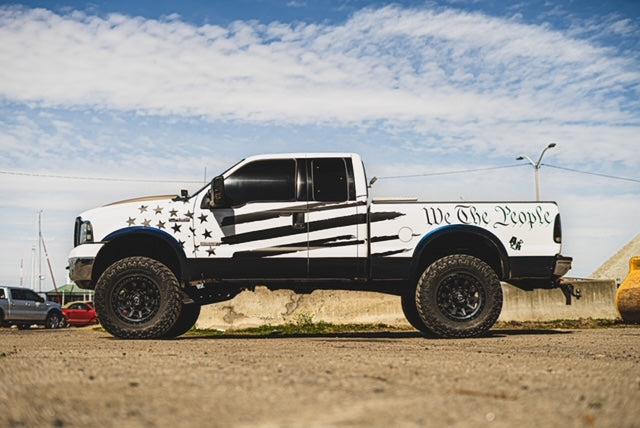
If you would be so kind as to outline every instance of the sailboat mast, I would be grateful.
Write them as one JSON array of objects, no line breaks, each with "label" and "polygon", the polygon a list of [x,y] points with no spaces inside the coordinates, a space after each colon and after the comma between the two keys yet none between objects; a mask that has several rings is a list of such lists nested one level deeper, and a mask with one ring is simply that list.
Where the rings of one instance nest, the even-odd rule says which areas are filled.
[{"label": "sailboat mast", "polygon": [[42,271],[42,241],[41,220],[42,210],[38,212],[38,293],[42,292],[42,282],[43,278]]}]

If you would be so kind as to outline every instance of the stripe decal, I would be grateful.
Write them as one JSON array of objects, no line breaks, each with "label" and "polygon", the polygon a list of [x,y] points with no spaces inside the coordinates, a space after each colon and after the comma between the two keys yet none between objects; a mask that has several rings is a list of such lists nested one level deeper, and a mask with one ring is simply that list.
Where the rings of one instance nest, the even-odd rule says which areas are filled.
[{"label": "stripe decal", "polygon": [[[296,229],[291,226],[284,226],[268,229],[252,231],[229,236],[221,237],[221,243],[230,245],[283,237],[302,234],[324,230],[367,223],[367,214],[355,214],[352,215],[321,220],[307,223],[308,229]],[[380,212],[370,214],[370,222],[376,222],[390,220],[406,215],[402,213],[396,212]]]},{"label": "stripe decal", "polygon": [[230,226],[240,224],[266,220],[277,218],[284,215],[292,215],[293,213],[316,212],[337,209],[351,208],[356,206],[365,205],[363,202],[353,202],[355,203],[340,204],[338,205],[330,203],[314,203],[306,205],[300,205],[253,213],[228,216],[223,218],[221,222],[221,226]]},{"label": "stripe decal", "polygon": [[318,249],[331,248],[355,245],[364,244],[364,240],[355,240],[355,236],[351,235],[343,235],[341,236],[316,240],[308,242],[309,248],[307,248],[307,241],[252,250],[235,252],[233,257],[257,257],[259,258],[293,253],[303,251]]},{"label": "stripe decal", "polygon": [[410,249],[399,249],[401,250],[396,250],[378,253],[371,254],[372,257],[384,257],[392,255],[399,254],[406,252],[411,251]]},{"label": "stripe decal", "polygon": [[398,235],[386,235],[388,236],[383,236],[371,237],[370,240],[371,243],[387,241],[400,239]]}]

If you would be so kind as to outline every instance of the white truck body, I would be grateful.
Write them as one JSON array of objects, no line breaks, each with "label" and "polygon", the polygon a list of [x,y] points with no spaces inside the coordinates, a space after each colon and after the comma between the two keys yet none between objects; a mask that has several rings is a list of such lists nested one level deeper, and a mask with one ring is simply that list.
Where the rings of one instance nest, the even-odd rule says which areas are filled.
[{"label": "white truck body", "polygon": [[561,227],[557,205],[552,202],[422,202],[403,199],[371,200],[363,164],[358,154],[332,153],[253,156],[245,159],[218,177],[194,195],[143,198],[120,202],[85,212],[76,221],[76,246],[70,254],[70,276],[81,287],[94,288],[110,265],[127,257],[146,257],[160,262],[172,271],[188,301],[204,304],[232,297],[240,290],[260,285],[306,292],[319,288],[370,290],[411,296],[415,291],[415,283],[430,264],[448,255],[464,254],[484,261],[500,279],[525,289],[559,287],[559,279],[571,267],[571,259],[561,256]]}]

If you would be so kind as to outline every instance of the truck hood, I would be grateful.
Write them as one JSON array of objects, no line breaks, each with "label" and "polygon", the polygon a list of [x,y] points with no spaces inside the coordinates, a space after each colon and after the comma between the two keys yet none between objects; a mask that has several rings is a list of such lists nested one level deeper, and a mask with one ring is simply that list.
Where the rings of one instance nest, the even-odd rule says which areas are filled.
[{"label": "truck hood", "polygon": [[82,220],[91,222],[95,242],[102,241],[108,234],[121,229],[132,227],[147,227],[165,229],[170,226],[169,221],[180,219],[179,221],[190,221],[183,218],[192,208],[192,203],[176,199],[177,195],[166,195],[160,196],[144,197],[120,201],[83,212],[80,216]]}]

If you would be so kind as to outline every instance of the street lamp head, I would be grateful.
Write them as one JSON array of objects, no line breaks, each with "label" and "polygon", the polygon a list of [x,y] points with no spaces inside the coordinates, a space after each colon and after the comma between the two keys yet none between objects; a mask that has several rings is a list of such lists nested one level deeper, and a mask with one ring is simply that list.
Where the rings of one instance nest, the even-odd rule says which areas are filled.
[{"label": "street lamp head", "polygon": [[550,143],[547,148],[552,148],[556,146],[556,143]]},{"label": "street lamp head", "polygon": [[517,160],[524,160],[524,157],[522,156],[520,156],[515,159]]}]

